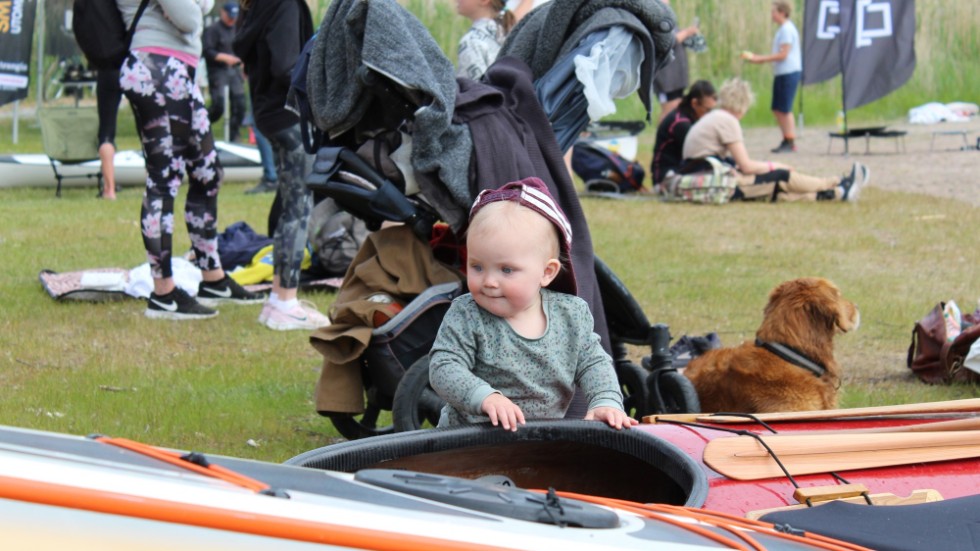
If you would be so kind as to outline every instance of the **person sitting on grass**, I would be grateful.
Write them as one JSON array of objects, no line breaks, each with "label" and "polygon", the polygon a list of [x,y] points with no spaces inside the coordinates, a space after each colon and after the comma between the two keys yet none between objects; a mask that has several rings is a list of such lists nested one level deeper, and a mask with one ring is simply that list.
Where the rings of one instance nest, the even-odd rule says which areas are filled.
[{"label": "person sitting on grass", "polygon": [[570,224],[540,179],[531,177],[480,193],[472,207],[466,239],[466,268],[468,293],[454,299],[441,325],[430,354],[430,384],[446,402],[438,426],[455,426],[486,421],[513,432],[529,418],[551,419],[564,417],[577,385],[584,391],[589,405],[585,419],[602,421],[619,430],[638,424],[623,410],[623,399],[611,358],[602,349],[587,302],[575,296],[575,280],[569,255],[572,237]]},{"label": "person sitting on grass", "polygon": [[653,159],[651,165],[652,180],[655,185],[662,183],[669,172],[678,170],[683,160],[683,144],[689,130],[694,123],[714,108],[717,100],[714,86],[708,80],[697,80],[690,88],[681,100],[679,105],[664,116],[657,128]]},{"label": "person sitting on grass", "polygon": [[725,80],[718,92],[718,107],[702,117],[691,127],[684,141],[683,152],[684,161],[680,173],[684,175],[712,169],[707,157],[714,157],[734,165],[738,169],[737,186],[731,200],[768,200],[772,201],[825,200],[856,201],[863,186],[870,180],[870,170],[860,163],[854,163],[849,175],[841,177],[818,177],[800,173],[785,163],[752,160],[749,155],[745,144],[740,121],[754,102],[754,95],[748,82],[737,78]]}]

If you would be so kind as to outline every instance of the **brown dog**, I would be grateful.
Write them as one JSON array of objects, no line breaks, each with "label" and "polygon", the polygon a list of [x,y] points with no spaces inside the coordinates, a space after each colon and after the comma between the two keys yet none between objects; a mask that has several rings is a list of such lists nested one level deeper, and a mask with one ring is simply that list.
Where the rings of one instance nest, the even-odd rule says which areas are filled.
[{"label": "brown dog", "polygon": [[802,278],[782,283],[771,292],[764,313],[764,319],[756,334],[756,342],[747,341],[737,347],[711,350],[691,361],[684,373],[693,383],[698,393],[702,412],[742,412],[749,413],[829,409],[836,408],[840,375],[840,367],[833,355],[833,339],[836,333],[852,331],[858,327],[860,319],[858,310],[853,303],[843,298],[838,288],[830,281],[820,278]]}]

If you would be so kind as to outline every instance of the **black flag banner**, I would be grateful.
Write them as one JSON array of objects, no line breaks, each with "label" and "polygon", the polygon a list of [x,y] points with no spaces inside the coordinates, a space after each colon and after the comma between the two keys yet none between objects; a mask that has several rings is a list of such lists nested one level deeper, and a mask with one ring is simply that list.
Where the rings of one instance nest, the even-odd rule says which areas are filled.
[{"label": "black flag banner", "polygon": [[881,98],[903,85],[913,74],[916,64],[914,41],[916,21],[914,0],[845,0],[840,2],[841,54],[841,65],[843,69],[843,102],[845,111],[856,108]]},{"label": "black flag banner", "polygon": [[30,59],[36,9],[36,0],[0,0],[0,106],[26,97],[28,92]]},{"label": "black flag banner", "polygon": [[818,83],[829,79],[840,73],[841,61],[838,39],[840,32],[840,0],[809,0],[805,3],[803,29],[803,68],[802,81],[804,85]]}]

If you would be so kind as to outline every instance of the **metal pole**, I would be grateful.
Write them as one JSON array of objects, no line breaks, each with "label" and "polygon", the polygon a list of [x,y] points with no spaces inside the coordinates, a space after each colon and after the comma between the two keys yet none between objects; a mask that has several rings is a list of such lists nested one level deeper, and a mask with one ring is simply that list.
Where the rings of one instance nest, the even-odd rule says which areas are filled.
[{"label": "metal pole", "polygon": [[12,137],[12,143],[16,145],[18,143],[19,117],[19,108],[20,100],[15,100],[13,106],[13,114]]},{"label": "metal pole", "polygon": [[[846,97],[846,68],[844,62],[844,50],[847,45],[846,40],[848,33],[842,24],[837,37],[839,49],[842,98],[843,126],[842,130],[845,148],[844,155],[849,155],[849,148],[847,114],[845,99]],[[854,16],[854,10],[852,6],[850,13],[850,18],[846,23],[851,27]]]},{"label": "metal pole", "polygon": [[[799,107],[797,125],[800,131],[804,129],[804,119],[803,102],[804,86],[803,79],[801,74],[799,89],[800,90],[798,103]],[[806,1],[804,1],[803,14],[804,12],[804,21],[801,25],[804,35],[807,31],[805,23],[806,21]],[[801,51],[801,60],[804,64],[805,62]]]},{"label": "metal pole", "polygon": [[223,126],[224,130],[224,141],[230,142],[230,97],[229,86],[226,84],[223,88],[224,108],[223,118],[224,122]]},{"label": "metal pole", "polygon": [[803,103],[803,99],[804,87],[801,79],[799,88],[800,92],[799,99],[799,104],[798,121],[797,125],[801,131],[805,128],[804,121]]},{"label": "metal pole", "polygon": [[44,50],[45,28],[46,30],[45,19],[44,0],[37,1],[36,23],[38,40],[37,52],[36,93],[36,109],[41,107],[43,101],[44,71]]}]

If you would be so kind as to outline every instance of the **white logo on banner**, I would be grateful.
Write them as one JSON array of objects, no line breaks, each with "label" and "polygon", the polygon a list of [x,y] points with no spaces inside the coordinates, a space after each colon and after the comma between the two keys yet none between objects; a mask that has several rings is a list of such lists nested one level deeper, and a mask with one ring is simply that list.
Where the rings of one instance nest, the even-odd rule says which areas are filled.
[{"label": "white logo on banner", "polygon": [[829,15],[839,15],[840,11],[839,0],[821,0],[818,9],[818,27],[816,30],[816,37],[821,40],[833,40],[840,33],[840,29],[839,25],[829,23]]},{"label": "white logo on banner", "polygon": [[[874,38],[886,38],[892,36],[892,19],[891,4],[888,2],[875,2],[872,0],[858,0],[857,5],[857,32],[855,36],[857,48],[871,45]],[[876,12],[880,13],[882,21],[880,28],[867,28],[868,15]]]},{"label": "white logo on banner", "polygon": [[[891,37],[893,33],[891,5],[889,2],[876,2],[872,0],[858,0],[856,5],[857,29],[855,35],[856,47],[871,46],[873,38],[884,38]],[[834,40],[841,31],[839,24],[840,6],[839,0],[821,0],[818,9],[818,17],[816,35],[819,40]],[[881,20],[880,26],[875,28],[867,28],[872,14],[879,13]]]}]

